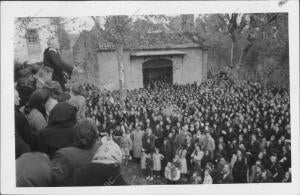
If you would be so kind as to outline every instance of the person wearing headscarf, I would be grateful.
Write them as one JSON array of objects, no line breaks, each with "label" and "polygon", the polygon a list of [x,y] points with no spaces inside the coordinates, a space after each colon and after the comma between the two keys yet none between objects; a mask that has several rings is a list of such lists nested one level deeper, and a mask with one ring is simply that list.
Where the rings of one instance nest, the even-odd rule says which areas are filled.
[{"label": "person wearing headscarf", "polygon": [[19,187],[47,187],[52,185],[52,179],[50,167],[50,160],[48,156],[46,154],[38,152],[29,152],[25,153],[17,159],[16,160],[16,186]]},{"label": "person wearing headscarf", "polygon": [[97,149],[99,148],[100,144],[97,140],[98,140],[98,131],[96,125],[90,120],[86,119],[81,121],[75,126],[74,131],[74,139],[73,146],[63,148],[57,151],[54,155],[51,161],[51,166],[52,174],[55,185],[61,185],[65,186],[72,185],[72,177],[74,172],[84,165],[91,161]]},{"label": "person wearing headscarf", "polygon": [[34,131],[38,131],[46,127],[47,125],[47,119],[45,107],[46,102],[47,102],[50,95],[49,91],[44,89],[37,89],[30,97],[28,104],[25,106],[24,113],[26,114],[28,121],[30,125]]},{"label": "person wearing headscarf", "polygon": [[60,149],[65,147],[72,146],[73,142],[74,131],[74,127],[76,123],[76,111],[77,111],[75,107],[65,102],[61,102],[56,104],[54,108],[51,110],[49,118],[47,127],[39,131],[37,135],[38,135],[39,146],[39,151],[47,153],[51,158],[55,152]]},{"label": "person wearing headscarf", "polygon": [[125,185],[127,184],[122,175],[120,171],[120,167],[122,160],[122,153],[120,147],[114,142],[110,136],[109,137],[105,137],[101,139],[102,145],[98,149],[95,154],[91,162],[83,166],[77,171],[75,172],[74,177],[74,186],[114,186]]}]

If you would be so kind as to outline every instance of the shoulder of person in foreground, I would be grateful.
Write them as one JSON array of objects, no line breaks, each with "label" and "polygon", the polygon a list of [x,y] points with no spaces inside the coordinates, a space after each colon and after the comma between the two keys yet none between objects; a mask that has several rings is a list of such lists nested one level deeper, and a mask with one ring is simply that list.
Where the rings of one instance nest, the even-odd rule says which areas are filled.
[{"label": "shoulder of person in foreground", "polygon": [[[52,184],[52,180],[50,168],[50,160],[48,156],[46,154],[38,152],[28,152],[19,157],[16,161],[16,165],[17,187],[42,187],[51,186]],[[33,164],[34,161],[34,166]]]}]

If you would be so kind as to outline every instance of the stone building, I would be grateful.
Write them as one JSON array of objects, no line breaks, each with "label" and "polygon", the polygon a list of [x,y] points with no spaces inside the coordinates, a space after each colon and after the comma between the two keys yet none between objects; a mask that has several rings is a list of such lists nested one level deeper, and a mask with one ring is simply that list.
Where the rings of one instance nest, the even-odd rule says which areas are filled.
[{"label": "stone building", "polygon": [[[163,76],[171,83],[184,84],[197,82],[198,83],[205,81],[207,77],[208,55],[208,46],[196,44],[187,37],[177,33],[172,33],[161,32],[157,33],[149,33],[142,38],[132,35],[125,40],[124,53],[125,83],[125,87],[130,90],[145,87],[150,80]],[[98,37],[97,43],[92,37],[95,36],[92,31],[86,31],[81,33],[73,48],[73,54],[75,59],[77,59],[77,65],[90,72],[87,76],[90,81],[102,88],[110,90],[114,90],[119,88],[119,78],[117,57],[114,46],[102,36]]]},{"label": "stone building", "polygon": [[[20,20],[16,20],[15,23],[14,48],[14,60],[21,63],[27,61],[31,63],[39,62],[43,61],[43,54],[44,50],[48,47],[47,42],[50,37],[56,36],[58,35],[52,32],[56,32],[57,26],[52,23],[50,18],[38,17],[32,18],[24,25]],[[70,48],[61,50],[61,55],[64,60],[69,63],[73,65],[73,54],[72,47],[78,38],[79,34],[70,34],[69,32],[68,37],[70,41]]]}]

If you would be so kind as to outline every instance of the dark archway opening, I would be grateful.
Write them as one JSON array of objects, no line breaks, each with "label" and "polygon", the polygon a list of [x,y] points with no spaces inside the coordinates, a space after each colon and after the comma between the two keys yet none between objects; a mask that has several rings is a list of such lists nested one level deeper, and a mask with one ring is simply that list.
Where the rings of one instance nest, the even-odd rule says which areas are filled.
[{"label": "dark archway opening", "polygon": [[151,88],[152,83],[156,81],[163,81],[168,83],[171,84],[173,83],[173,63],[171,60],[163,59],[154,59],[143,63],[143,81],[144,87],[148,87],[149,85]]}]

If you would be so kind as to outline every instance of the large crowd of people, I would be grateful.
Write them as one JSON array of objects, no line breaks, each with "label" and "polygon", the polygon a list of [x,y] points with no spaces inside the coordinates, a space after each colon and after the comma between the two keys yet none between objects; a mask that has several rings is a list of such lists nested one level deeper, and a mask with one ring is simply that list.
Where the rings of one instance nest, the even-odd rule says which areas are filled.
[{"label": "large crowd of people", "polygon": [[47,66],[33,66],[27,65],[16,70],[15,79],[15,128],[16,176],[17,186],[76,186],[123,185],[127,184],[120,173],[121,166],[128,166],[128,163],[137,163],[146,179],[150,181],[163,178],[169,184],[187,183],[202,184],[291,182],[291,155],[290,106],[289,91],[284,89],[262,87],[259,83],[245,81],[235,83],[224,74],[219,78],[214,78],[200,84],[195,83],[182,85],[168,83],[163,80],[156,80],[144,88],[127,91],[126,99],[122,100],[118,91],[103,90],[90,84],[74,83],[69,91],[53,78],[53,70]]},{"label": "large crowd of people", "polygon": [[101,134],[106,133],[126,139],[131,138],[132,144],[120,145],[130,151],[133,159],[140,164],[148,179],[152,180],[158,177],[166,177],[170,183],[184,181],[196,183],[238,183],[287,182],[291,180],[290,127],[289,94],[287,89],[269,88],[263,88],[259,83],[249,82],[234,83],[223,73],[218,77],[201,84],[172,85],[162,81],[155,81],[150,87],[129,91],[123,107],[117,91],[112,92],[100,90],[87,84],[86,88],[89,93],[87,97],[87,115],[95,121]]}]

